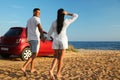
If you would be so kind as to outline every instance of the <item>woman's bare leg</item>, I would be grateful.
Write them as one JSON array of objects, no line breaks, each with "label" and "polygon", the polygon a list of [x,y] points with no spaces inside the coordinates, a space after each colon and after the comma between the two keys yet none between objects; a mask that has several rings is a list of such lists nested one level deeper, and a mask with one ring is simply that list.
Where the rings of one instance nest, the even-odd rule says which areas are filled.
[{"label": "woman's bare leg", "polygon": [[60,77],[61,76],[61,72],[63,64],[64,52],[66,51],[64,49],[60,49],[59,51],[58,60],[58,66],[57,73],[57,77]]},{"label": "woman's bare leg", "polygon": [[50,69],[50,75],[53,80],[55,80],[55,78],[53,72],[58,60],[58,50],[55,50],[54,58]]}]

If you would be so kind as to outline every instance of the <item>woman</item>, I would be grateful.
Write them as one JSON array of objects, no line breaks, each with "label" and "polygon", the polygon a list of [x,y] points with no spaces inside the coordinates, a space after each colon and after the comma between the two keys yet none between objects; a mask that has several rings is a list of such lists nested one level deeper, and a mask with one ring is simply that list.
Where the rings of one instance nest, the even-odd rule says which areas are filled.
[{"label": "woman", "polygon": [[[58,61],[57,75],[56,73],[57,78],[58,77],[61,77],[61,70],[63,65],[63,61],[65,49],[68,49],[68,39],[66,33],[66,31],[69,25],[73,22],[78,18],[78,15],[76,14],[69,13],[67,12],[63,9],[59,9],[57,13],[57,20],[56,20],[53,22],[51,27],[48,33],[48,37],[49,37],[53,34],[51,33],[54,33],[54,37],[53,44],[52,48],[53,48],[55,52],[54,56],[54,60],[53,60],[49,73],[50,71],[50,75],[52,79],[55,79],[53,72],[55,67]],[[70,16],[73,18],[66,19],[64,20],[65,15]]]}]

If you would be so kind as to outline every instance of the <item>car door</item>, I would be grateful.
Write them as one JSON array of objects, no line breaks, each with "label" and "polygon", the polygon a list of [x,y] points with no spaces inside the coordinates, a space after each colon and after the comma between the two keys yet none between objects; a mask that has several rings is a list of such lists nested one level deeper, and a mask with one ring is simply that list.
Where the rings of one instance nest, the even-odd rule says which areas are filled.
[{"label": "car door", "polygon": [[46,38],[45,42],[40,41],[40,47],[39,54],[37,55],[42,56],[53,55],[54,53],[54,49],[53,51],[52,46],[53,38],[52,37],[48,38],[47,35],[47,33],[44,33],[44,35]]}]

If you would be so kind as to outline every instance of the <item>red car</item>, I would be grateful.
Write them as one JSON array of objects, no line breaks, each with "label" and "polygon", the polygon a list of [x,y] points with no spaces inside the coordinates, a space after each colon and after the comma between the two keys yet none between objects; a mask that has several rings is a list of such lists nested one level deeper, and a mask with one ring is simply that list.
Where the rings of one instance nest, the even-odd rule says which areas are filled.
[{"label": "red car", "polygon": [[[9,29],[7,33],[4,34],[4,36],[0,37],[0,55],[5,58],[7,58],[11,55],[19,55],[22,59],[23,60],[27,60],[31,55],[30,46],[28,42],[27,43],[26,32],[26,28],[20,27],[13,27]],[[38,56],[45,56],[52,55],[54,54],[54,50],[52,48],[52,43],[53,39],[51,36],[50,38],[46,38],[48,39],[44,42],[40,41],[40,47],[39,51]],[[46,36],[46,34],[48,33],[44,32],[44,36]]]}]

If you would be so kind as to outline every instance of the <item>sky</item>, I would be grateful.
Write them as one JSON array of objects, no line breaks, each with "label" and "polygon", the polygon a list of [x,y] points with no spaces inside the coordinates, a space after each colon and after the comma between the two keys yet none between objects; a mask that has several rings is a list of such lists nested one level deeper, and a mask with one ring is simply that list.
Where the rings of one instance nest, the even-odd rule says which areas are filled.
[{"label": "sky", "polygon": [[[28,19],[32,17],[33,13],[32,10],[35,8],[40,8],[41,12],[41,16],[40,16],[43,29],[48,32],[52,22],[56,19],[57,15],[57,11],[59,8],[63,8],[67,11],[73,13],[77,13],[79,16],[77,20],[70,25],[67,31],[67,33],[69,41],[120,41],[120,0],[0,0],[0,36],[4,35],[9,29],[10,27],[14,27],[19,26],[25,27]],[[65,17],[68,18],[70,17]]]}]

